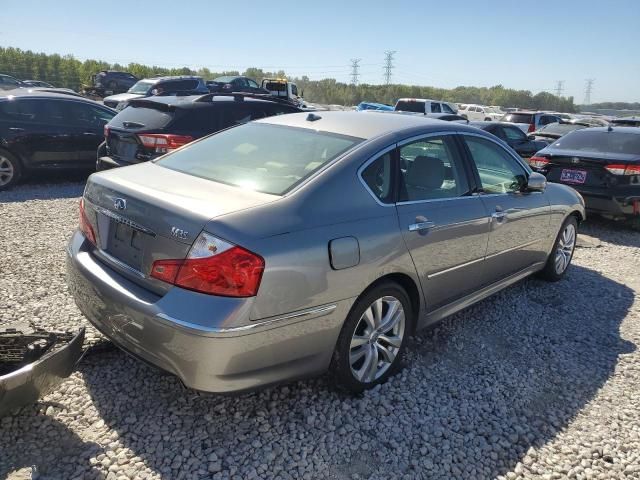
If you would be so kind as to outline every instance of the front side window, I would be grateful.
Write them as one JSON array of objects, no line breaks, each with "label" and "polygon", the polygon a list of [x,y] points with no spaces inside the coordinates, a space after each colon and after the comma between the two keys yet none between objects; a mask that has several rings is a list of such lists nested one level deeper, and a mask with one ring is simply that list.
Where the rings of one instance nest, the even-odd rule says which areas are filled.
[{"label": "front side window", "polygon": [[478,137],[464,136],[464,140],[470,152],[477,169],[480,179],[483,191],[489,194],[498,194],[516,192],[520,191],[527,181],[526,171],[505,149],[491,141]]},{"label": "front side window", "polygon": [[292,83],[291,88],[292,94],[297,96],[298,94],[297,86],[293,84]]},{"label": "front side window", "polygon": [[378,158],[368,165],[362,172],[362,178],[373,194],[383,203],[393,203],[393,179],[392,172],[393,164],[391,151]]},{"label": "front side window", "polygon": [[457,197],[467,194],[469,189],[456,145],[450,136],[432,136],[404,145],[400,149],[400,179],[399,202],[412,201],[431,200]]},{"label": "front side window", "polygon": [[442,104],[442,106],[443,112],[452,114],[456,114],[455,113],[452,108],[448,105],[446,104]]},{"label": "front side window", "polygon": [[288,127],[263,123],[249,123],[217,133],[162,157],[155,162],[160,166],[202,178],[247,189],[275,195],[283,195],[322,167],[362,141],[362,139],[301,128]]},{"label": "front side window", "polygon": [[255,88],[259,88],[258,84],[254,81],[249,79],[247,81],[249,85],[249,87]]},{"label": "front side window", "polygon": [[431,103],[432,113],[442,113],[441,107],[439,103]]},{"label": "front side window", "polygon": [[142,94],[145,95],[150,91],[153,86],[153,82],[149,81],[139,81],[133,85],[128,91],[128,93],[138,94]]}]

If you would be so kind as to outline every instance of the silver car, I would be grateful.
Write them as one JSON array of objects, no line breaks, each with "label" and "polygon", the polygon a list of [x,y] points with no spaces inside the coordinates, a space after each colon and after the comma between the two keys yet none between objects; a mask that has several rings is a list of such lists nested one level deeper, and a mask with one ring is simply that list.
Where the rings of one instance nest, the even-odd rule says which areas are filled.
[{"label": "silver car", "polygon": [[583,200],[571,187],[547,183],[498,138],[473,127],[406,115],[329,111],[275,116],[216,133],[151,162],[95,174],[89,178],[80,207],[80,226],[68,245],[68,284],[80,309],[97,328],[127,352],[178,376],[189,388],[214,392],[241,391],[330,371],[335,383],[357,392],[385,381],[397,368],[409,335],[536,272],[553,281],[565,276],[573,254],[578,223],[586,218]]}]

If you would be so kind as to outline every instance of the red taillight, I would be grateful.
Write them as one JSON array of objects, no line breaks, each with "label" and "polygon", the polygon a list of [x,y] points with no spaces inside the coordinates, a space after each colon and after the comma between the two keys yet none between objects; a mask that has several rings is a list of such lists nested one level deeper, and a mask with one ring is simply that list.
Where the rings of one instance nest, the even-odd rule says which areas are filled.
[{"label": "red taillight", "polygon": [[152,265],[151,276],[158,279],[189,290],[215,295],[235,297],[251,297],[257,294],[265,264],[261,257],[241,247],[230,244],[207,233],[202,233],[194,243],[187,258],[183,260],[158,260]]},{"label": "red taillight", "polygon": [[538,169],[540,169],[546,166],[549,162],[548,158],[542,157],[534,156],[529,158],[528,162],[531,167]]},{"label": "red taillight", "polygon": [[105,125],[103,131],[104,136],[106,139],[109,135],[110,131],[110,127],[107,125]]},{"label": "red taillight", "polygon": [[185,145],[193,140],[193,137],[189,136],[168,134],[139,134],[138,137],[142,144],[147,148],[154,149],[156,153],[166,153]]},{"label": "red taillight", "polygon": [[604,166],[606,170],[615,175],[640,175],[640,165],[611,164]]},{"label": "red taillight", "polygon": [[533,123],[529,124],[529,125],[527,133],[531,133],[535,131],[536,129],[535,125],[536,124]]},{"label": "red taillight", "polygon": [[96,240],[95,233],[87,216],[84,206],[84,200],[85,199],[81,198],[79,206],[79,217],[80,229],[85,236],[92,244],[96,245]]}]

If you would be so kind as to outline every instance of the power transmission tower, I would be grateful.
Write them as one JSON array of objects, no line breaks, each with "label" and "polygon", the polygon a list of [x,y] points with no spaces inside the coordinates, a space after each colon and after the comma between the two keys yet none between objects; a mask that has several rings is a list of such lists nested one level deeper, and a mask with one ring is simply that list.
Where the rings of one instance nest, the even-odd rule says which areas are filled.
[{"label": "power transmission tower", "polygon": [[356,85],[358,84],[359,72],[359,64],[361,60],[361,59],[357,58],[359,59],[351,59],[351,84]]},{"label": "power transmission tower", "polygon": [[556,84],[556,90],[555,88],[556,95],[557,97],[561,97],[564,90],[564,80],[558,80]]},{"label": "power transmission tower", "polygon": [[590,105],[591,103],[591,96],[595,79],[586,79],[585,95],[584,100],[584,104],[586,105]]},{"label": "power transmission tower", "polygon": [[393,62],[393,57],[396,51],[385,51],[385,64],[383,68],[384,70],[384,75],[385,85],[389,85],[391,81],[392,71],[394,67]]}]

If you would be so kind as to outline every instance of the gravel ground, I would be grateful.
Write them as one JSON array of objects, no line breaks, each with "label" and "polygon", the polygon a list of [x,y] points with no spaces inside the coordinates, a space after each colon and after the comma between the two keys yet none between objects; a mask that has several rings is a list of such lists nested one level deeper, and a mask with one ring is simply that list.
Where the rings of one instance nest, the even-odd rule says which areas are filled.
[{"label": "gravel ground", "polygon": [[[529,279],[443,322],[438,328],[418,334],[410,346],[405,369],[389,382],[355,399],[334,391],[324,377],[236,397],[200,396],[182,388],[178,381],[113,350],[85,357],[76,373],[40,402],[0,420],[0,477],[27,478],[36,470],[40,478],[215,478],[347,479],[388,478],[487,479],[491,478],[588,479],[640,478],[640,352],[636,347],[640,342],[640,234],[594,218],[582,229],[596,240],[577,250],[568,278],[555,284]],[[77,220],[77,205],[83,182],[45,184],[41,181],[0,194],[0,324],[25,319],[45,328],[73,328],[87,324],[65,289],[64,248]],[[102,341],[96,331],[89,329],[90,342]]]}]

